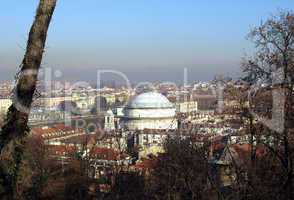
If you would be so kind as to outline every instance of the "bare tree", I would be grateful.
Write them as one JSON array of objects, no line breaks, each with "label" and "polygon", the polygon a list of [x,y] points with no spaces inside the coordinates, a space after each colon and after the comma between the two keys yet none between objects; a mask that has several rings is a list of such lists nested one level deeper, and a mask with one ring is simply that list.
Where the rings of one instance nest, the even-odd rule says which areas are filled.
[{"label": "bare tree", "polygon": [[165,153],[158,158],[158,162],[155,169],[151,174],[151,192],[154,199],[167,199],[171,200],[192,199],[211,199],[207,195],[211,192],[208,183],[208,151],[207,144],[201,147],[194,143],[191,138],[183,139],[179,137],[174,138],[168,138],[165,144]]},{"label": "bare tree", "polygon": [[[263,134],[269,134],[277,140],[277,145],[273,146],[267,145],[269,152],[277,158],[280,162],[279,164],[267,163],[275,167],[280,165],[282,168],[282,172],[281,177],[283,177],[279,185],[281,194],[285,194],[284,198],[288,199],[292,196],[293,190],[293,143],[291,129],[293,130],[293,99],[294,71],[294,13],[291,11],[282,11],[276,16],[272,17],[251,31],[249,38],[255,43],[257,51],[254,57],[246,60],[243,64],[243,70],[245,74],[244,79],[246,81],[251,85],[260,86],[259,89],[264,90],[266,88],[271,91],[278,89],[283,92],[284,96],[276,97],[274,98],[284,98],[284,102],[280,110],[274,111],[284,114],[283,131],[275,131],[267,129],[267,133]],[[260,98],[253,94],[253,99]],[[256,104],[249,107],[251,108],[256,108]],[[260,103],[261,107],[266,104]],[[266,110],[265,105],[263,110]],[[252,121],[250,126],[252,128]]]},{"label": "bare tree", "polygon": [[1,195],[9,199],[21,198],[17,186],[18,182],[21,178],[19,172],[22,165],[26,134],[27,135],[29,131],[27,123],[28,121],[29,113],[36,87],[38,72],[40,68],[45,45],[47,35],[47,31],[56,5],[56,0],[40,0],[34,21],[30,31],[25,54],[20,67],[21,68],[17,78],[17,83],[14,92],[14,100],[8,111],[0,136],[0,173]]}]

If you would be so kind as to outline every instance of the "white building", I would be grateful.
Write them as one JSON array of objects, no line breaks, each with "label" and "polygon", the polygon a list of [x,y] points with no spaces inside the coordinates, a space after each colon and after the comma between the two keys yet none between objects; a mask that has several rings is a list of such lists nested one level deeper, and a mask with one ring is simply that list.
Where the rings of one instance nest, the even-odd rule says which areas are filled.
[{"label": "white building", "polygon": [[155,92],[147,92],[134,97],[126,106],[124,109],[124,115],[121,121],[122,123],[122,127],[131,130],[157,129],[159,130],[166,129],[177,129],[177,121],[175,117],[176,113],[175,107],[166,97],[159,93]]},{"label": "white building", "polygon": [[70,120],[69,115],[69,114],[63,111],[53,110],[41,108],[37,109],[32,108],[29,115],[29,124],[32,125],[36,124],[45,123],[50,124],[48,123],[64,122]]},{"label": "white building", "polygon": [[163,132],[142,132],[138,134],[136,140],[136,144],[144,149],[149,147],[152,146],[162,146],[162,145],[166,139],[168,135],[167,133]]},{"label": "white building", "polygon": [[114,130],[115,128],[114,116],[113,112],[109,109],[105,114],[104,119],[104,130],[109,131]]}]

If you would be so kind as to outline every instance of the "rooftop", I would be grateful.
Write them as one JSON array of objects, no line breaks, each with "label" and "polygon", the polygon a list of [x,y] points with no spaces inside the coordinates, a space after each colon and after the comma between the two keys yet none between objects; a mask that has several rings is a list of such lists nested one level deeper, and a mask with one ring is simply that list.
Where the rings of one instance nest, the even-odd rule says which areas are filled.
[{"label": "rooftop", "polygon": [[172,103],[163,95],[159,93],[155,92],[147,92],[136,96],[128,103],[127,107],[130,108],[172,108],[174,107]]}]

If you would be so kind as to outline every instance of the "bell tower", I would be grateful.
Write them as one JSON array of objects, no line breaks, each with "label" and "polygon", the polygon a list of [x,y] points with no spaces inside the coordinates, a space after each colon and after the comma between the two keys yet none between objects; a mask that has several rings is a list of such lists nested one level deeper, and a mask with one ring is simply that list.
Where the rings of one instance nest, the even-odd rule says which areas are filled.
[{"label": "bell tower", "polygon": [[114,115],[112,111],[111,110],[110,108],[105,114],[104,119],[104,130],[108,131],[115,130],[115,124]]}]

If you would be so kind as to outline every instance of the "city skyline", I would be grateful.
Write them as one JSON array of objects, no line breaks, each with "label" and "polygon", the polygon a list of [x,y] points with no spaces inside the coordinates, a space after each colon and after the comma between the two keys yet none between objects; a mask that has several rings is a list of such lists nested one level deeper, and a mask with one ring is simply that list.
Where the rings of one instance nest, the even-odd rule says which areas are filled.
[{"label": "city skyline", "polygon": [[70,0],[30,0],[22,1],[12,0],[2,2],[0,43],[0,199],[27,200],[35,199],[110,200],[140,199],[173,200],[274,199],[289,200],[294,196],[294,18],[294,0],[261,0],[257,1],[215,0],[202,1],[190,0],[127,0],[123,1],[99,0],[76,1]]}]

